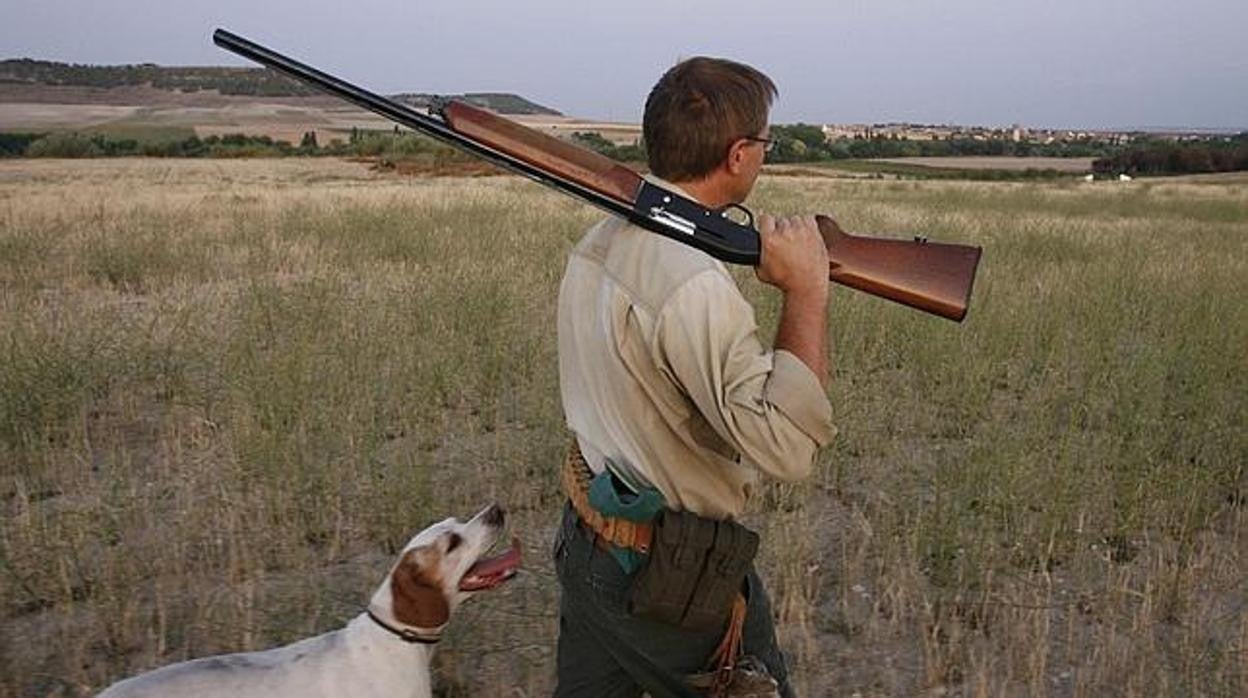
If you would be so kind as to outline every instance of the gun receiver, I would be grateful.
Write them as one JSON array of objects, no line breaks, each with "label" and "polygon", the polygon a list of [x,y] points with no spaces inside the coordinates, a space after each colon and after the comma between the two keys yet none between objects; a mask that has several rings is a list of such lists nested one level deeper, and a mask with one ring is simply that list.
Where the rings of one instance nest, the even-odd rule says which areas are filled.
[{"label": "gun receiver", "polygon": [[[749,219],[741,224],[728,216],[729,209],[710,209],[693,200],[652,183],[633,170],[605,156],[539,132],[485,110],[454,100],[439,100],[433,107],[440,120],[358,87],[219,28],[212,37],[217,45],[286,75],[312,85],[395,122],[421,132],[605,210],[649,230],[697,248],[727,263],[758,265],[762,246],[751,213],[739,207]],[[981,247],[868,237],[845,233],[830,217],[816,217],[830,257],[829,280],[958,322],[965,317],[981,251]]]}]

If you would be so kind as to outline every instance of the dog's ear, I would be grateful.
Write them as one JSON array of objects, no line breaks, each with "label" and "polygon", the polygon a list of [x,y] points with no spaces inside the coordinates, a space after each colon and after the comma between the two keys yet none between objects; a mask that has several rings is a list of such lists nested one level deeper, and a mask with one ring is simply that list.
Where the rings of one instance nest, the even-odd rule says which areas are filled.
[{"label": "dog's ear", "polygon": [[438,571],[439,553],[434,548],[417,548],[406,552],[392,574],[391,582],[393,609],[396,620],[406,625],[418,628],[437,628],[447,623],[450,615],[450,609],[440,584],[441,580]]}]

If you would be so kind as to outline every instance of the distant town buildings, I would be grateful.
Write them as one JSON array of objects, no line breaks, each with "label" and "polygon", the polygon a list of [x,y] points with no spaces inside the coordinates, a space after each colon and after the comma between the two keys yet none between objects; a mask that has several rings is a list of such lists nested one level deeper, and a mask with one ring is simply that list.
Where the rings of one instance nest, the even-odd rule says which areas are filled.
[{"label": "distant town buildings", "polygon": [[1117,145],[1131,142],[1145,135],[1182,140],[1200,136],[1184,133],[1146,133],[1137,131],[1079,130],[1055,129],[1033,129],[1017,124],[1004,128],[973,126],[916,124],[901,122],[870,124],[825,124],[821,128],[828,141],[884,138],[895,140],[939,140],[962,139],[983,141],[1000,140],[1049,144],[1057,142],[1073,142],[1095,140]]}]

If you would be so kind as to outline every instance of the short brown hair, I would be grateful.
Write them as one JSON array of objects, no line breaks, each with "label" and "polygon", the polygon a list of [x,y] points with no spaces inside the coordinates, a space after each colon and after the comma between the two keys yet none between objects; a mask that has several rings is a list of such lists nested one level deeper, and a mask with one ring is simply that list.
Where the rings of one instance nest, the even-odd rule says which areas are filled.
[{"label": "short brown hair", "polygon": [[725,158],[732,142],[739,138],[758,135],[766,127],[768,111],[778,91],[771,79],[752,67],[725,59],[705,57],[694,57],[678,63],[662,76],[648,95],[643,118],[643,134],[650,169],[657,176],[675,182],[698,180],[711,173]]}]

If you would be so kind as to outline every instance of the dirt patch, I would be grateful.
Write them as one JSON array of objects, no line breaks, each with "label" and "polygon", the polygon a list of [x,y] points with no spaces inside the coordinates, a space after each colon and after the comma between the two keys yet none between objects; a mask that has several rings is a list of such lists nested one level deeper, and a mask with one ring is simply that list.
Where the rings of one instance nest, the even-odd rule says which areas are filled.
[{"label": "dirt patch", "polygon": [[129,106],[85,104],[15,103],[0,103],[0,124],[3,124],[3,130],[38,130],[88,126],[115,121],[133,116],[137,113],[139,107]]}]

